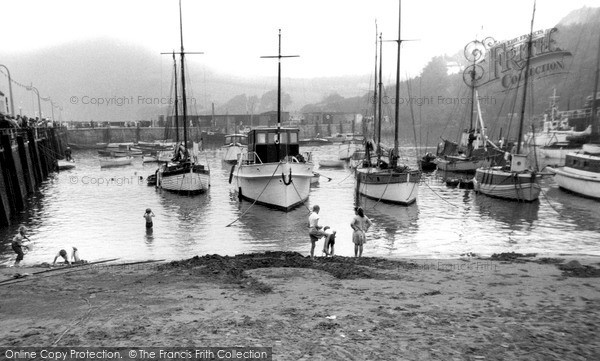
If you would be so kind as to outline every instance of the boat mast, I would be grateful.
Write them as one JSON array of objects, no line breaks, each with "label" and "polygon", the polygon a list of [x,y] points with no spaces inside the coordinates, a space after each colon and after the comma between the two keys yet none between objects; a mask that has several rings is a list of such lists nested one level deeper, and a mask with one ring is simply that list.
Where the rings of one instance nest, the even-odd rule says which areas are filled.
[{"label": "boat mast", "polygon": [[180,59],[181,65],[182,99],[183,117],[184,146],[185,150],[184,156],[184,160],[188,160],[187,139],[187,107],[186,100],[185,81],[184,48],[183,42],[182,19],[181,0],[179,0],[180,30],[180,34],[181,48],[180,53],[181,61]]},{"label": "boat mast", "polygon": [[598,90],[598,85],[600,74],[600,36],[599,38],[597,59],[597,63],[595,75],[594,88],[594,92],[592,98],[592,110],[591,119],[592,129],[591,142],[600,142],[600,128],[599,130],[600,125],[597,119],[597,107],[596,102]]},{"label": "boat mast", "polygon": [[392,169],[396,168],[398,158],[399,150],[398,152],[399,144],[398,134],[399,128],[399,99],[400,77],[400,62],[401,40],[401,1],[399,1],[399,15],[398,30],[397,53],[396,82],[395,97],[395,115],[394,146],[394,150],[392,155],[390,155],[390,163]]},{"label": "boat mast", "polygon": [[471,104],[470,123],[469,132],[473,130],[474,109],[475,91],[475,85],[476,69],[475,67],[476,63],[476,59],[474,56],[473,65],[473,70],[470,71],[471,81]]},{"label": "boat mast", "polygon": [[379,111],[378,116],[377,137],[377,165],[379,165],[381,157],[381,135],[382,113],[382,91],[383,93],[382,86],[382,32],[379,35],[379,52],[380,50],[379,59],[379,81],[378,85],[379,89],[379,96],[378,101]]},{"label": "boat mast", "polygon": [[529,67],[530,63],[532,46],[533,28],[534,21],[536,8],[536,2],[534,1],[533,13],[531,21],[530,32],[528,39],[527,48],[527,57],[525,66],[524,70],[525,74],[524,73],[523,95],[521,109],[520,114],[520,118],[519,131],[517,141],[517,148],[516,153],[520,155],[521,146],[521,142],[523,130],[524,117],[526,102],[527,89],[529,74]]},{"label": "boat mast", "polygon": [[178,84],[177,79],[177,67],[175,53],[173,50],[174,71],[174,97],[175,119],[174,124],[175,122],[176,138],[176,143],[180,142],[179,141],[179,136],[178,115],[178,92],[177,88]]},{"label": "boat mast", "polygon": [[[373,121],[375,122],[377,118],[377,107],[378,93],[377,89],[378,83],[378,68],[377,64],[378,58],[378,32],[377,21],[375,21],[375,26],[376,30],[375,35],[375,55],[374,78],[374,83],[373,106]],[[369,163],[370,161],[370,155],[369,157]]]},{"label": "boat mast", "polygon": [[278,78],[277,101],[277,118],[276,143],[277,143],[276,152],[277,159],[280,160],[280,140],[281,116],[281,58],[299,57],[299,55],[281,55],[281,29],[279,29],[278,36],[278,56],[261,56],[261,58],[278,58]]}]

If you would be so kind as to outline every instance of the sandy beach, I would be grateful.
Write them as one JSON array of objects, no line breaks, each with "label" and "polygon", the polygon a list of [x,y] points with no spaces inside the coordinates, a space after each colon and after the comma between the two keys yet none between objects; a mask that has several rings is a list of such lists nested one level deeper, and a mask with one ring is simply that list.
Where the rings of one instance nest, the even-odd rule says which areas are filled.
[{"label": "sandy beach", "polygon": [[273,347],[273,360],[600,360],[600,343],[597,332],[600,321],[600,275],[598,260],[549,259],[506,254],[490,259],[474,257],[452,260],[389,260],[378,258],[320,257],[313,259],[291,252],[270,252],[230,257],[206,256],[175,262],[153,262],[122,265],[111,262],[53,269],[42,267],[0,269],[1,345],[17,347],[38,346],[124,346]]}]

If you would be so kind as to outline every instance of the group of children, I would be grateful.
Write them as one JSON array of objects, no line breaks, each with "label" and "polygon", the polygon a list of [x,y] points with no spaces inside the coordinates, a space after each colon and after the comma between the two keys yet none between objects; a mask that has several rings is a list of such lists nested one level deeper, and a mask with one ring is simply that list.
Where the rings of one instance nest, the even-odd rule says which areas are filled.
[{"label": "group of children", "polygon": [[[20,226],[17,234],[13,239],[10,246],[17,256],[13,266],[16,267],[20,267],[20,263],[24,258],[25,250],[29,251],[31,246],[25,243],[25,241],[31,241],[27,236],[27,230],[25,226]],[[78,248],[72,246],[72,251],[70,257],[68,255],[66,249],[61,249],[54,258],[52,265],[56,264],[57,259],[62,258],[65,264],[74,264],[83,263],[86,262],[80,259]],[[146,229],[151,230],[153,226],[152,218],[155,216],[149,207],[144,214],[144,217],[146,221]]]},{"label": "group of children", "polygon": [[[30,251],[31,247],[29,244],[24,244],[25,240],[31,242],[27,235],[27,230],[25,226],[20,226],[17,234],[13,239],[11,245],[12,250],[18,255],[13,265],[15,267],[20,267],[20,263],[24,258],[25,253],[24,250]],[[86,262],[80,259],[78,248],[72,247],[71,257],[69,258],[67,254],[66,250],[62,249],[58,252],[54,258],[52,265],[54,266],[58,258],[61,257],[64,259],[64,263],[69,265],[74,264],[82,263]]]},{"label": "group of children", "polygon": [[[327,256],[334,256],[334,247],[337,232],[328,226],[323,227],[319,225],[320,215],[319,217],[320,206],[314,205],[312,211],[309,216],[309,233],[311,244],[310,257],[314,258],[314,250],[319,239],[324,238],[324,242],[323,253]],[[366,242],[366,233],[372,224],[369,218],[365,216],[363,209],[360,207],[355,207],[355,216],[351,222],[351,226],[353,230],[353,235],[354,251],[355,257],[362,257],[363,246]]]}]

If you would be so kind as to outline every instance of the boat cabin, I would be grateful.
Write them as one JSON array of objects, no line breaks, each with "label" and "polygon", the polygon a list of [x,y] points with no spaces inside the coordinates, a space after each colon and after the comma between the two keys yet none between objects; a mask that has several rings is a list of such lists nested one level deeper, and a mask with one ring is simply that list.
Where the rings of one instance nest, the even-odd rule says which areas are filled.
[{"label": "boat cabin", "polygon": [[[254,152],[263,163],[269,163],[278,162],[288,156],[299,156],[299,144],[298,139],[299,129],[293,128],[280,128],[279,131],[275,128],[259,128],[251,130],[248,134],[248,153]],[[277,133],[279,133],[279,141],[277,141]]]},{"label": "boat cabin", "polygon": [[241,144],[246,145],[247,143],[247,136],[244,134],[231,134],[225,136],[225,140],[224,145],[230,145]]}]

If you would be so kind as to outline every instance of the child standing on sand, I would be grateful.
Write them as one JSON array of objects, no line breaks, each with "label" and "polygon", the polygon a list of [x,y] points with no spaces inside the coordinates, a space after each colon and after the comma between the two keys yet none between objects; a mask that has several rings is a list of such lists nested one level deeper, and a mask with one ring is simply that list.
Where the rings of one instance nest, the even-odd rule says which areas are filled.
[{"label": "child standing on sand", "polygon": [[145,218],[146,222],[146,228],[148,229],[153,227],[153,223],[152,219],[155,215],[154,214],[151,210],[150,208],[147,208],[145,213],[143,217]]},{"label": "child standing on sand", "polygon": [[322,226],[319,226],[319,221],[320,217],[319,214],[320,210],[320,206],[314,204],[312,211],[309,216],[309,225],[310,229],[309,231],[309,235],[311,242],[311,246],[310,255],[312,259],[314,256],[314,251],[316,243],[320,238],[326,236],[325,232],[322,231]]},{"label": "child standing on sand", "polygon": [[353,242],[355,245],[355,257],[362,257],[363,247],[364,243],[366,243],[366,236],[365,234],[368,230],[372,223],[369,218],[365,216],[362,208],[360,207],[355,209],[356,214],[354,218],[351,223],[351,226],[354,231],[353,234]]}]

